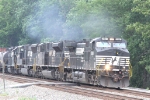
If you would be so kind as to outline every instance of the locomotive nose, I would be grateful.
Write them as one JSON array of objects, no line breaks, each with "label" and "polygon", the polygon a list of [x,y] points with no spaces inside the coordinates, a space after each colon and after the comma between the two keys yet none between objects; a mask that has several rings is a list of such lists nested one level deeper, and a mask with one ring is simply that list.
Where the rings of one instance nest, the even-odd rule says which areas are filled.
[{"label": "locomotive nose", "polygon": [[97,50],[97,54],[99,55],[103,55],[116,56],[129,56],[129,51],[126,50],[128,49],[117,49],[119,48],[113,49],[115,48],[111,49],[112,48],[108,49],[102,50]]}]

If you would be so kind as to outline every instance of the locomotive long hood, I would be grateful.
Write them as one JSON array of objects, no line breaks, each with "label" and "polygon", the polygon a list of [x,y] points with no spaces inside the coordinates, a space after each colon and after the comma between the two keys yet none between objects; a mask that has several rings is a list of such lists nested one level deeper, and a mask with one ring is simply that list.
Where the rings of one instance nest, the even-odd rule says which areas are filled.
[{"label": "locomotive long hood", "polygon": [[101,49],[97,48],[96,51],[97,55],[103,55],[116,56],[130,56],[129,51],[127,49],[117,48],[111,48]]}]

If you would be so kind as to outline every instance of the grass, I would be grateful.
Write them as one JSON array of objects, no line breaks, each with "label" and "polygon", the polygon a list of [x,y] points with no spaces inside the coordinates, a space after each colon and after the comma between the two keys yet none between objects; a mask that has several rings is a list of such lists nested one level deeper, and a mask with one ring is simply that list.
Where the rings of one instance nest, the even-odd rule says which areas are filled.
[{"label": "grass", "polygon": [[0,96],[8,96],[8,93],[4,92],[5,93],[0,93]]},{"label": "grass", "polygon": [[18,100],[36,100],[36,98],[26,97],[22,97],[18,98]]},{"label": "grass", "polygon": [[149,90],[149,87],[145,88],[148,90]]}]

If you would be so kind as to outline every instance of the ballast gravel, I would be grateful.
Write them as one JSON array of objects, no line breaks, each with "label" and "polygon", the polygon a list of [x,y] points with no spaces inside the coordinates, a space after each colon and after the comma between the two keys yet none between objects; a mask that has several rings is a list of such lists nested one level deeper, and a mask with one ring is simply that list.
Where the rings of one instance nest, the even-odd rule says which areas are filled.
[{"label": "ballast gravel", "polygon": [[6,88],[11,85],[21,84],[19,83],[7,80],[5,80],[5,92],[4,89],[3,81],[4,80],[0,79],[0,100],[101,100],[97,98],[89,97],[85,96],[71,93],[65,92],[60,91],[47,88],[36,86],[34,85],[22,88]]}]

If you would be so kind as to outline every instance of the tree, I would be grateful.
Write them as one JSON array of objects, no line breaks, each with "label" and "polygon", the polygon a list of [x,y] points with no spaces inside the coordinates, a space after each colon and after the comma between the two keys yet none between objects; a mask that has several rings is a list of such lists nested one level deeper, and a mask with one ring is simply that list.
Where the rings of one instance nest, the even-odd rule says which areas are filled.
[{"label": "tree", "polygon": [[[133,2],[133,6],[130,18],[130,23],[131,24],[127,25],[126,32],[126,36],[128,39],[129,44],[129,48],[131,55],[131,61],[133,66],[133,76],[131,80],[131,85],[133,86],[142,87],[146,88],[146,87],[150,86],[149,83],[149,74],[146,72],[149,71],[150,59],[150,49],[149,51],[150,45],[149,47],[150,39],[150,30],[149,32],[150,24],[150,18],[148,17],[150,13],[149,12],[150,5],[150,1],[146,0],[147,1],[135,0]],[[146,68],[147,70],[147,71],[145,70]]]},{"label": "tree", "polygon": [[[1,15],[0,16],[0,21],[4,24],[1,24],[0,29],[1,34],[0,36],[0,40],[1,44],[4,44],[2,45],[7,47],[10,46],[14,46],[19,44],[19,42],[20,40],[21,42],[20,43],[23,43],[23,39],[27,37],[25,36],[27,35],[23,34],[22,29],[22,24],[24,17],[28,15],[31,7],[30,6],[29,7],[27,3],[31,4],[34,1],[30,2],[29,0],[1,0],[0,3],[0,7],[1,7],[0,11]],[[27,42],[28,41],[24,42],[27,43]]]},{"label": "tree", "polygon": [[[133,3],[129,0],[116,0],[112,2],[113,1],[107,0],[91,0],[87,2],[84,0],[80,0],[75,2],[76,5],[70,11],[67,16],[67,23],[66,23],[69,28],[68,30],[73,28],[78,29],[77,32],[79,31],[80,34],[84,34],[82,36],[87,37],[85,38],[101,36],[103,37],[105,36],[112,37],[122,37],[125,30],[126,24],[128,23],[129,13],[130,9],[131,11],[131,3]],[[68,34],[70,34],[69,32]],[[84,37],[80,37],[82,38]]]},{"label": "tree", "polygon": [[21,31],[19,27],[18,28],[18,23],[15,18],[15,7],[17,6],[15,2],[16,1],[11,0],[7,1],[6,0],[2,0],[0,3],[1,7],[0,14],[1,12],[0,18],[2,23],[3,23],[0,27],[0,34],[1,32],[0,38],[1,46],[9,46],[17,44],[18,37],[16,37],[20,35],[20,31]]}]

